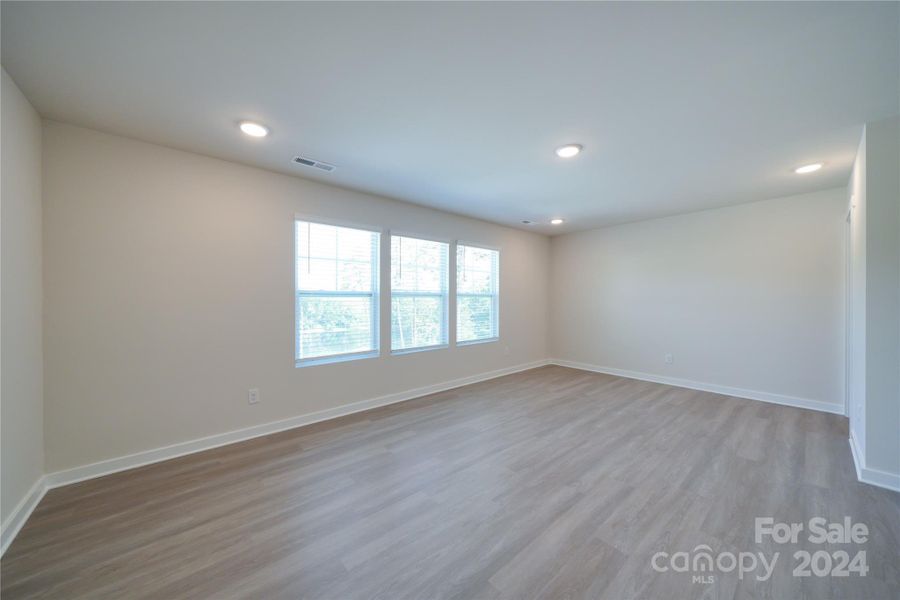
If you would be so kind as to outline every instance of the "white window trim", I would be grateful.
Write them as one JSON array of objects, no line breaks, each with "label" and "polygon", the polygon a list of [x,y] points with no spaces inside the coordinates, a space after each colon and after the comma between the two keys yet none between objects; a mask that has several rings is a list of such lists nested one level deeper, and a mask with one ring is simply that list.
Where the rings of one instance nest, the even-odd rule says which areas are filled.
[{"label": "white window trim", "polygon": [[380,356],[380,351],[377,349],[372,351],[357,352],[353,353],[336,354],[304,359],[295,359],[295,367],[300,368],[352,361],[372,358],[376,358]]},{"label": "white window trim", "polygon": [[[292,226],[294,243],[293,258],[293,291],[295,319],[294,326],[294,360],[296,368],[359,360],[378,357],[381,353],[380,315],[381,309],[381,258],[385,232],[385,228],[348,221],[299,213],[295,213]],[[298,290],[297,269],[297,258],[298,254],[296,229],[298,221],[303,222],[369,231],[376,234],[376,250],[372,263],[372,274],[374,286],[371,292],[326,291],[317,291],[305,292]],[[319,296],[370,296],[374,301],[371,320],[373,349],[360,352],[342,353],[298,359],[297,335],[299,326],[296,314],[296,300],[298,292],[302,295]]]},{"label": "white window trim", "polygon": [[[477,242],[471,242],[463,240],[455,240],[454,252],[461,246],[478,248],[497,252],[497,287],[496,294],[479,294],[459,292],[457,283],[453,299],[453,305],[454,312],[458,312],[458,300],[460,296],[479,297],[491,297],[496,316],[496,335],[488,338],[483,338],[472,340],[458,340],[458,320],[455,327],[454,335],[456,339],[456,346],[459,347],[490,343],[500,341],[500,269],[502,256],[502,252],[500,247],[490,245]],[[459,264],[454,256],[454,271],[453,276],[458,279]]]},{"label": "white window trim", "polygon": [[445,298],[443,305],[443,322],[446,333],[447,343],[398,349],[392,347],[393,339],[391,326],[388,340],[391,356],[398,356],[420,352],[445,349],[450,348],[450,322],[451,302],[455,302],[451,297],[450,283],[453,275],[451,271],[451,253],[456,251],[452,240],[421,235],[407,231],[389,229],[386,233],[389,242],[388,251],[388,263],[392,265],[392,236],[411,238],[426,241],[447,244],[447,270],[446,293],[434,292],[427,292],[395,291],[391,282],[388,290],[390,299],[391,325],[393,321],[393,299],[395,295],[412,297],[427,296]]},{"label": "white window trim", "polygon": [[408,354],[412,354],[431,351],[448,349],[450,346],[448,342],[444,344],[434,345],[411,348],[401,349],[391,351],[391,356],[400,356]]},{"label": "white window trim", "polygon": [[499,254],[502,252],[500,247],[478,242],[467,241],[460,239],[456,241],[457,246],[461,245],[463,246],[480,248],[481,249],[495,251]]},{"label": "white window trim", "polygon": [[417,233],[409,230],[387,229],[386,232],[389,236],[396,236],[413,238],[426,241],[442,243],[450,245],[453,241],[451,238],[443,238],[439,236],[435,236]]},{"label": "white window trim", "polygon": [[470,346],[497,342],[500,340],[499,336],[495,336],[495,337],[463,341],[458,341],[456,346],[461,347]]},{"label": "white window trim", "polygon": [[298,221],[302,221],[331,226],[358,229],[372,232],[380,234],[387,232],[386,228],[358,222],[304,213],[294,213],[294,222]]}]

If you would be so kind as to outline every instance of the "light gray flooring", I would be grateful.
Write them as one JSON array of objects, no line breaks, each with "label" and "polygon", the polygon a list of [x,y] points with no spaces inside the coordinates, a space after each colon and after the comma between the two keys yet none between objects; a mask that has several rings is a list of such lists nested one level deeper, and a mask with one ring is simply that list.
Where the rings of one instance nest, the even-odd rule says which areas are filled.
[{"label": "light gray flooring", "polygon": [[[900,494],[857,483],[848,446],[845,418],[559,367],[544,367],[403,403],[50,491],[2,560],[2,598],[320,598],[340,600],[363,598],[610,598],[856,598],[868,600],[900,599]],[[793,551],[822,549],[807,543],[783,546],[753,543],[755,516],[800,523],[818,515],[837,522],[846,515],[869,526],[868,543],[842,549],[867,551],[868,576],[792,578]],[[703,543],[718,552],[782,552],[769,581],[716,572],[714,584],[692,583],[690,573],[656,573],[650,566],[655,552],[690,552]]]}]

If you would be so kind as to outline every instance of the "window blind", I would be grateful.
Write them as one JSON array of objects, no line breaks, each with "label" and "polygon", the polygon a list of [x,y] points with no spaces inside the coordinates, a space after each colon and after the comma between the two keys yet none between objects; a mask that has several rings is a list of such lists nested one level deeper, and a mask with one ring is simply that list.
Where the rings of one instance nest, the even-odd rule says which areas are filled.
[{"label": "window blind", "polygon": [[458,244],[457,249],[457,342],[471,342],[495,339],[499,337],[499,251]]},{"label": "window blind", "polygon": [[296,283],[295,306],[296,332],[296,361],[374,352],[378,350],[378,298],[379,232],[298,220],[295,224],[296,248]]},{"label": "window blind", "polygon": [[391,241],[391,351],[405,351],[444,345],[448,344],[448,286],[449,244],[403,236],[393,235]]}]

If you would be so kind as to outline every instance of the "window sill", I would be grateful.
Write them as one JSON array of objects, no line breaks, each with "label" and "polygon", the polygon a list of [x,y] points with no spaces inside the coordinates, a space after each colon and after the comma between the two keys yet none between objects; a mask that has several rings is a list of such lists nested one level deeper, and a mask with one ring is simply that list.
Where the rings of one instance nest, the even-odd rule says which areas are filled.
[{"label": "window sill", "polygon": [[378,357],[380,353],[379,349],[368,352],[327,356],[305,359],[295,359],[295,368],[299,368],[320,365],[353,361]]},{"label": "window sill", "polygon": [[436,350],[440,350],[449,348],[449,344],[443,344],[439,345],[436,345],[424,347],[410,348],[398,350],[392,350],[391,353],[392,356],[396,356],[415,353]]},{"label": "window sill", "polygon": [[482,344],[497,342],[499,341],[499,336],[495,337],[475,340],[461,341],[457,342],[456,346],[468,346]]}]

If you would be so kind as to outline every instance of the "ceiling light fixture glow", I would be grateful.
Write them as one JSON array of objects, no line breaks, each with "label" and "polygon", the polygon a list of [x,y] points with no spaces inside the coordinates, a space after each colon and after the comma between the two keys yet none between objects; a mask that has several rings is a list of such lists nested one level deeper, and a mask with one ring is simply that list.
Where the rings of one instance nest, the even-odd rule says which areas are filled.
[{"label": "ceiling light fixture glow", "polygon": [[250,136],[259,138],[267,136],[269,132],[268,128],[258,123],[248,121],[244,121],[239,125],[242,132]]},{"label": "ceiling light fixture glow", "polygon": [[560,218],[555,218],[550,221],[550,223],[553,225],[559,225],[564,223],[564,220]]},{"label": "ceiling light fixture glow", "polygon": [[563,146],[558,147],[555,151],[557,155],[562,158],[571,158],[579,154],[583,148],[581,144],[568,144]]},{"label": "ceiling light fixture glow", "polygon": [[795,169],[795,173],[800,174],[804,174],[814,172],[822,168],[823,164],[821,163],[816,163],[802,166]]}]

